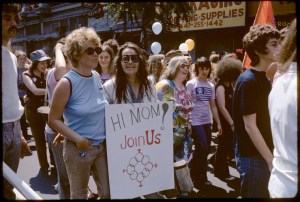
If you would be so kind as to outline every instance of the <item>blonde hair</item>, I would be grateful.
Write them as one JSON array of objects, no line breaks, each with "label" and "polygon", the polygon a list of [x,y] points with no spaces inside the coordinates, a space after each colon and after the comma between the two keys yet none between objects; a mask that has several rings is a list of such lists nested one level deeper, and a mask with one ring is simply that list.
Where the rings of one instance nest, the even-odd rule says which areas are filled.
[{"label": "blonde hair", "polygon": [[77,67],[78,63],[78,58],[83,52],[86,47],[87,42],[90,42],[98,47],[101,46],[101,42],[100,38],[92,27],[82,27],[77,29],[72,32],[66,37],[66,41],[64,47],[64,51],[65,55],[69,58],[71,62],[74,67]]},{"label": "blonde hair", "polygon": [[[187,58],[183,56],[174,56],[169,62],[166,69],[161,78],[161,79],[165,79],[172,80],[176,77],[177,72],[178,72],[181,65],[182,64],[185,62],[189,62]],[[184,86],[189,79],[190,81],[191,75],[191,73],[189,69],[188,73],[187,78],[184,82]]]}]

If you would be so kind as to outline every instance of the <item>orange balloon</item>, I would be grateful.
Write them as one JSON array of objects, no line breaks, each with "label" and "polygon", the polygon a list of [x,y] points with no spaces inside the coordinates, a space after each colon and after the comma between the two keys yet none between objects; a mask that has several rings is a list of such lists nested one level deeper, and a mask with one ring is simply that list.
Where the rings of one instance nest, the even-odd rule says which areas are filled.
[{"label": "orange balloon", "polygon": [[188,45],[188,51],[190,51],[194,48],[195,44],[193,40],[192,39],[188,39],[184,42]]}]

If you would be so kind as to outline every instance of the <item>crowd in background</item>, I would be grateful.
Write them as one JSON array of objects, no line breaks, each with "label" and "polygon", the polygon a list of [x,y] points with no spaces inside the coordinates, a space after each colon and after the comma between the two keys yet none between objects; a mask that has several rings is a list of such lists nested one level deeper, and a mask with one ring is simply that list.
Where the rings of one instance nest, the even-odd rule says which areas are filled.
[{"label": "crowd in background", "polygon": [[[100,37],[93,28],[83,27],[75,30],[57,42],[51,59],[42,49],[33,51],[29,57],[21,50],[12,50],[8,45],[16,30],[18,11],[14,5],[2,8],[2,84],[3,97],[9,92],[18,92],[18,102],[15,97],[7,97],[14,101],[3,102],[3,159],[16,173],[20,156],[24,156],[23,148],[30,139],[26,127],[30,127],[36,146],[40,169],[44,172],[50,172],[52,168],[56,169],[58,181],[57,189],[60,199],[88,199],[91,192],[88,185],[91,174],[97,187],[97,194],[100,199],[106,199],[110,197],[106,150],[105,105],[114,104],[173,101],[173,142],[174,162],[184,159],[187,163],[194,187],[201,191],[212,184],[207,178],[208,156],[213,131],[217,133],[218,147],[213,157],[214,175],[225,182],[235,179],[230,174],[228,160],[234,160],[240,176],[240,194],[242,198],[269,198],[294,197],[297,192],[298,181],[297,170],[297,63],[296,40],[296,19],[282,32],[269,25],[253,25],[243,39],[243,48],[251,60],[251,67],[247,69],[243,68],[242,61],[243,56],[241,52],[229,53],[212,51],[211,55],[198,57],[194,62],[188,53],[177,50],[171,50],[164,54],[149,55],[136,44],[129,42],[119,45],[116,40],[110,39],[102,43]],[[178,192],[178,197],[189,197],[190,193],[182,190],[175,175],[175,188]],[[11,186],[5,181],[6,198],[14,199]],[[38,112],[38,107],[49,106],[50,112]],[[17,109],[13,116],[4,108],[9,106]],[[16,137],[14,147],[9,147],[12,133]],[[19,132],[9,133],[10,127]],[[15,67],[17,72],[8,72]],[[21,150],[20,142],[21,138],[23,146]],[[42,114],[49,114],[46,119]],[[24,106],[25,113],[21,112]]]}]

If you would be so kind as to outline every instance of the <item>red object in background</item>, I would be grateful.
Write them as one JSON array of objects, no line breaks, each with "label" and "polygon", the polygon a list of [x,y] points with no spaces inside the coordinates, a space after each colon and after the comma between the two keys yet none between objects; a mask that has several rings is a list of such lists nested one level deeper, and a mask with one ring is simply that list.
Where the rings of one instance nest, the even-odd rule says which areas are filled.
[{"label": "red object in background", "polygon": [[[270,1],[260,1],[260,3],[258,9],[253,25],[260,24],[269,24],[276,28],[274,16],[272,6],[272,2]],[[243,67],[248,69],[250,66],[251,61],[246,52],[245,53],[243,61]]]},{"label": "red object in background", "polygon": [[236,49],[236,52],[238,52],[242,54],[243,54],[243,49]]}]

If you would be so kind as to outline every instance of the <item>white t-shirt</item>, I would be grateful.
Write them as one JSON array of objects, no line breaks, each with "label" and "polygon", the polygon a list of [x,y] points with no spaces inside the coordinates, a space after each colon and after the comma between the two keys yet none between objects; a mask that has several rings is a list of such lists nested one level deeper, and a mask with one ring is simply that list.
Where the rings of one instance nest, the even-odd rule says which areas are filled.
[{"label": "white t-shirt", "polygon": [[[53,68],[49,70],[47,74],[47,78],[46,80],[48,101],[49,105],[51,105],[52,101],[53,93],[56,86],[58,82],[55,77],[54,71],[55,73],[55,68]],[[56,132],[50,127],[46,122],[45,131],[48,133],[52,134],[56,134],[58,132]]]},{"label": "white t-shirt", "polygon": [[286,198],[293,197],[297,194],[298,180],[298,167],[297,163],[298,161],[297,138],[297,63],[292,63],[289,68],[289,70],[278,77],[273,87],[269,96],[268,106],[270,115],[272,134],[274,145],[274,152],[273,167],[270,178],[268,187],[271,198]]},{"label": "white t-shirt", "polygon": [[9,51],[6,47],[2,46],[2,101],[2,123],[6,123],[13,122],[19,120],[22,116],[24,112],[24,109],[19,99],[17,83],[18,76],[17,69],[17,59],[15,55]]}]

